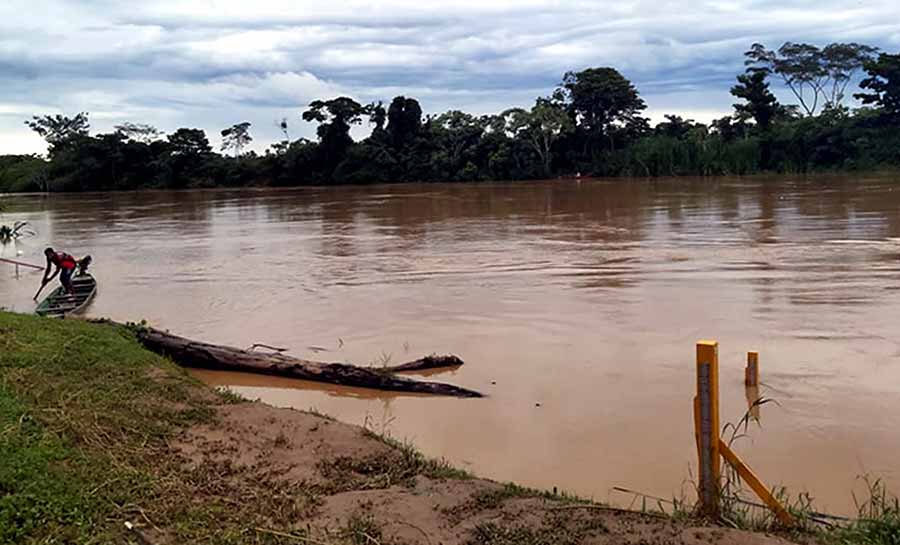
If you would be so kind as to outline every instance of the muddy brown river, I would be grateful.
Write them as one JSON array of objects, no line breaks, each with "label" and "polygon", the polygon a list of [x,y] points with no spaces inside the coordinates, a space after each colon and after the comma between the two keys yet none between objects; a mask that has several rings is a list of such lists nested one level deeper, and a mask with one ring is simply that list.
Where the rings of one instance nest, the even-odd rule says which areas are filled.
[{"label": "muddy brown river", "polygon": [[[463,400],[402,396],[233,373],[197,372],[206,381],[279,406],[314,409],[412,441],[425,452],[491,478],[568,491],[627,506],[632,498],[612,489],[621,486],[664,497],[690,495],[696,464],[692,415],[695,341],[708,338],[720,341],[722,421],[740,419],[747,407],[743,370],[747,350],[759,350],[763,396],[778,401],[761,408],[761,420],[735,448],[766,482],[813,495],[820,510],[851,513],[861,473],[881,477],[900,491],[900,177],[775,178],[633,181],[555,181],[506,184],[397,185],[286,190],[239,190],[2,197],[6,207],[0,223],[28,220],[38,235],[1,248],[0,255],[38,263],[46,243],[74,254],[92,254],[101,292],[87,313],[122,320],[144,320],[189,337],[243,347],[258,343],[289,347],[297,357],[364,364],[398,363],[433,352],[459,354],[467,363],[458,371],[430,376],[488,393],[487,400]],[[41,275],[0,264],[0,306],[29,313]]]}]

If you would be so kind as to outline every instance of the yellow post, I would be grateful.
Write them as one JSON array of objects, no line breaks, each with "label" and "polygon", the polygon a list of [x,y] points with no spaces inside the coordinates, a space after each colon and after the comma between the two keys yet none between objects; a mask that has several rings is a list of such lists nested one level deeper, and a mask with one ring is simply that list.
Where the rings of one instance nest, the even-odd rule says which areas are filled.
[{"label": "yellow post", "polygon": [[716,519],[719,514],[720,471],[719,453],[719,394],[718,371],[718,343],[714,341],[699,341],[696,346],[697,399],[695,422],[699,421],[699,492],[702,513]]},{"label": "yellow post", "polygon": [[747,355],[747,366],[745,370],[745,385],[748,387],[755,387],[759,385],[759,373],[758,352],[750,351]]},{"label": "yellow post", "polygon": [[720,440],[719,448],[726,461],[737,471],[739,475],[774,513],[781,524],[790,527],[796,524],[794,517],[782,506],[761,480],[755,474],[724,442]]}]

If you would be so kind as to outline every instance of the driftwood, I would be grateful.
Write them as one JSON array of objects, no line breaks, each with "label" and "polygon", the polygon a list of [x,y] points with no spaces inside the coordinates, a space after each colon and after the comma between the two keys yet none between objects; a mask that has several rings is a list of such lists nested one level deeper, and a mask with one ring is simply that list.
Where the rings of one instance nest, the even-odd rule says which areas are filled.
[{"label": "driftwood", "polygon": [[182,366],[273,375],[334,384],[383,390],[461,397],[484,397],[479,392],[444,383],[415,380],[393,374],[402,371],[415,371],[462,365],[463,361],[454,356],[431,356],[397,366],[380,368],[369,368],[340,363],[328,363],[306,360],[277,353],[264,353],[194,341],[149,327],[140,327],[137,334],[139,341],[150,350],[168,357]]}]

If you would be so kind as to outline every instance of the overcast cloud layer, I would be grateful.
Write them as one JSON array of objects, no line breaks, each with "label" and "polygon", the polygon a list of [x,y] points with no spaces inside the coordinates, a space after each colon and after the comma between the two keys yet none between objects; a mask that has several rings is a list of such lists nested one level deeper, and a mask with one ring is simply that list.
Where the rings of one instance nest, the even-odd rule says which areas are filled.
[{"label": "overcast cloud layer", "polygon": [[824,44],[834,41],[860,41],[893,52],[900,50],[900,3],[896,0],[836,0],[590,1],[392,0],[372,1],[220,0],[115,2],[111,0],[1,0],[0,11],[0,153],[44,152],[46,146],[22,124],[33,114],[90,112],[93,131],[105,131],[124,121],[151,123],[168,133],[181,126],[204,128],[214,143],[221,128],[240,121],[251,121],[257,150],[280,138],[275,120],[288,118],[292,138],[314,135],[314,128],[300,120],[299,114],[311,100],[348,94],[363,103],[402,94],[418,98],[427,113],[458,109],[476,113],[494,113],[511,106],[529,106],[536,96],[549,94],[566,71],[593,66],[615,66],[636,84],[656,121],[669,112],[705,121],[730,111],[732,98],[727,92],[742,67],[742,53],[756,40],[775,48],[786,40]]}]

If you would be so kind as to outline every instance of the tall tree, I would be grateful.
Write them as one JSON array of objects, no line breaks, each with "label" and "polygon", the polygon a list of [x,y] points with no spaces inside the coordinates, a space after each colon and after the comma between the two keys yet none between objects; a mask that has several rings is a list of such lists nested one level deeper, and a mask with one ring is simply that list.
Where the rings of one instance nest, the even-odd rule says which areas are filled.
[{"label": "tall tree", "polygon": [[865,65],[865,69],[869,76],[860,83],[861,88],[872,92],[866,93],[861,93],[853,95],[864,104],[872,104],[882,108],[886,114],[895,119],[900,119],[900,54],[891,54],[881,53],[877,60],[870,60]]},{"label": "tall tree", "polygon": [[767,49],[761,43],[754,43],[749,51],[745,53],[746,58],[745,64],[760,71],[767,71],[779,75],[797,99],[807,115],[812,116],[817,109],[820,95],[828,76],[821,50],[815,45],[786,42],[775,52]]},{"label": "tall tree", "polygon": [[127,122],[120,125],[116,125],[114,128],[116,132],[122,135],[124,139],[148,144],[160,138],[164,134],[154,126],[147,124]]},{"label": "tall tree", "polygon": [[168,136],[167,139],[173,155],[179,156],[192,157],[206,155],[212,152],[212,149],[204,131],[200,129],[181,128]]},{"label": "tall tree", "polygon": [[411,138],[420,132],[422,125],[422,109],[417,99],[398,96],[392,100],[387,112],[387,132],[394,147],[399,147],[404,143],[408,143]]},{"label": "tall tree", "polygon": [[344,157],[353,142],[349,133],[352,125],[360,124],[365,110],[359,103],[348,97],[340,97],[326,101],[318,100],[312,102],[302,116],[305,121],[315,121],[319,123],[317,130],[320,144],[319,149],[324,168],[330,175]]},{"label": "tall tree", "polygon": [[873,59],[874,55],[878,52],[878,48],[856,43],[833,43],[822,49],[822,57],[831,82],[830,88],[824,90],[826,94],[826,105],[832,108],[838,107],[844,100],[846,88],[853,77],[865,64]]},{"label": "tall tree", "polygon": [[691,119],[685,119],[677,115],[664,115],[666,121],[659,123],[655,128],[655,133],[659,135],[677,139],[685,139],[691,131],[696,125],[695,121]]},{"label": "tall tree", "polygon": [[429,125],[438,145],[446,156],[450,173],[458,173],[469,159],[470,153],[477,145],[486,127],[484,119],[458,110],[451,110],[429,120]]},{"label": "tall tree", "polygon": [[546,98],[538,98],[530,111],[519,108],[508,110],[500,115],[501,119],[510,119],[508,127],[516,137],[528,143],[540,157],[544,175],[549,177],[551,173],[552,159],[552,145],[564,134],[570,132],[575,128],[570,116],[563,105],[557,101]]},{"label": "tall tree", "polygon": [[236,157],[240,156],[243,149],[252,141],[252,137],[248,131],[251,126],[251,122],[241,122],[221,131],[222,141],[220,150],[225,151],[231,149]]},{"label": "tall tree", "polygon": [[764,45],[755,42],[745,54],[747,66],[777,74],[798,100],[806,115],[813,116],[820,105],[833,109],[840,106],[844,98],[845,89],[855,73],[877,52],[877,48],[855,43],[833,43],[822,49],[810,44],[786,42],[776,52],[767,49]]},{"label": "tall tree", "polygon": [[738,84],[731,88],[731,94],[746,102],[742,104],[735,104],[734,107],[739,117],[749,117],[753,119],[760,130],[767,131],[779,108],[776,97],[771,93],[767,80],[768,74],[767,70],[750,69],[747,73],[737,76]]},{"label": "tall tree", "polygon": [[602,68],[591,68],[578,72],[567,72],[564,76],[560,96],[566,103],[570,113],[579,126],[588,132],[597,135],[608,134],[610,127],[617,123],[625,124],[638,115],[646,106],[632,83],[613,68],[604,67]]},{"label": "tall tree", "polygon": [[88,113],[82,112],[73,117],[58,115],[33,116],[32,120],[25,121],[26,125],[42,137],[51,146],[51,151],[70,142],[75,138],[89,135],[89,126]]},{"label": "tall tree", "polygon": [[364,113],[364,108],[356,101],[348,97],[340,97],[326,101],[318,100],[311,102],[307,110],[302,114],[302,118],[306,121],[314,121],[325,124],[331,124],[349,131],[350,125],[361,123],[361,117]]},{"label": "tall tree", "polygon": [[369,118],[369,123],[374,126],[373,133],[381,133],[384,129],[387,118],[387,112],[382,101],[379,101],[371,103],[365,107],[365,113]]},{"label": "tall tree", "polygon": [[717,133],[726,143],[745,136],[747,131],[747,127],[741,116],[737,116],[734,118],[730,116],[712,120],[710,125],[712,132]]}]

